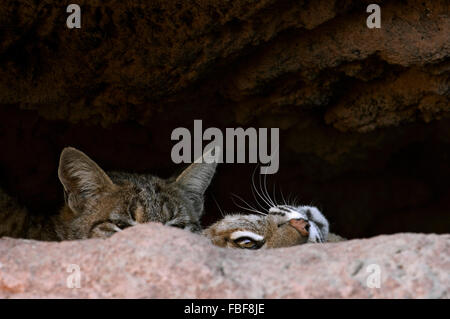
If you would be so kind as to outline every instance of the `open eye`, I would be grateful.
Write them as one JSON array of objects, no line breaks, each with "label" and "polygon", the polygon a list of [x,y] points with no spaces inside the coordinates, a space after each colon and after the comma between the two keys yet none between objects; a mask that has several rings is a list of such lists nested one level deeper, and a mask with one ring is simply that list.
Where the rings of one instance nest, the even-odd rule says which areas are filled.
[{"label": "open eye", "polygon": [[262,242],[258,242],[248,237],[242,237],[235,240],[234,241],[240,248],[247,249],[258,249],[262,246]]}]

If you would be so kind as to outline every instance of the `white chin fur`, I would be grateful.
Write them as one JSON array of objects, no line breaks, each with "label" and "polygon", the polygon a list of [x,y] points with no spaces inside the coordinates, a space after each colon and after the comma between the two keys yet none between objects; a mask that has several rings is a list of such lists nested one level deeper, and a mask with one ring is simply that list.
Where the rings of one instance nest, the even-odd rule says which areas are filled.
[{"label": "white chin fur", "polygon": [[[310,211],[310,216],[308,220],[310,224],[309,236],[308,241],[315,243],[322,243],[327,241],[329,229],[329,222],[321,212],[316,207],[312,206],[300,206],[297,208],[301,213],[306,215],[306,211]],[[316,223],[318,223],[322,225],[321,229]]]},{"label": "white chin fur", "polygon": [[326,238],[324,238],[324,234],[320,231],[319,227],[312,221],[309,221],[310,226],[309,233],[308,242],[318,243],[322,243],[326,241]]}]

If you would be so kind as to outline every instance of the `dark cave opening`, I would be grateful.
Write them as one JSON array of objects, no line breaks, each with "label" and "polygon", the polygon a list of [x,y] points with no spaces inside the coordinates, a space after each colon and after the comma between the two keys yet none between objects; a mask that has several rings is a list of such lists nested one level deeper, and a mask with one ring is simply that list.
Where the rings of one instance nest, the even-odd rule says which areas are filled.
[{"label": "dark cave opening", "polygon": [[[281,190],[285,198],[296,198],[299,204],[317,206],[329,218],[332,230],[347,238],[357,238],[401,232],[445,233],[450,229],[450,220],[447,215],[450,207],[450,133],[448,120],[438,121],[428,124],[410,124],[363,134],[341,133],[317,121],[311,113],[308,119],[280,131],[280,168],[277,174],[266,177],[269,193],[273,194],[274,186],[277,200],[281,201]],[[34,214],[55,214],[63,203],[63,193],[57,177],[57,167],[60,150],[66,146],[74,146],[85,152],[107,171],[116,170],[151,173],[163,177],[169,177],[185,165],[174,165],[170,158],[170,151],[175,142],[170,140],[170,133],[177,125],[192,126],[192,119],[186,119],[182,122],[156,121],[145,127],[133,122],[118,124],[107,127],[69,123],[44,119],[35,111],[21,111],[11,105],[0,109],[0,147],[3,151],[0,157],[0,174],[1,186],[14,196]],[[205,227],[221,217],[220,210],[228,213],[243,212],[232,200],[232,192],[256,206],[250,187],[255,164],[224,164],[219,165],[214,179],[206,195],[206,213],[202,220]],[[206,125],[224,128],[223,124],[210,121]],[[254,127],[261,126],[261,122],[254,122]]]}]

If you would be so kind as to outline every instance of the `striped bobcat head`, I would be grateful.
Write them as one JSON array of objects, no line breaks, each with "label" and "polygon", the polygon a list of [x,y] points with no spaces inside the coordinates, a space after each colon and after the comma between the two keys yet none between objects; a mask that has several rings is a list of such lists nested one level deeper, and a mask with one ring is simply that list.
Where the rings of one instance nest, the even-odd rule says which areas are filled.
[{"label": "striped bobcat head", "polygon": [[278,205],[270,208],[267,214],[253,214],[247,215],[237,214],[229,215],[207,228],[204,233],[216,246],[249,249],[272,248],[287,247],[303,244],[308,242],[317,243],[322,243],[327,241],[329,226],[328,221],[316,207],[308,206],[302,206]]},{"label": "striped bobcat head", "polygon": [[286,247],[309,243],[323,243],[329,241],[340,241],[345,239],[335,234],[329,234],[329,222],[319,210],[313,206],[288,205],[281,191],[281,199],[282,205],[278,205],[274,187],[272,196],[270,196],[266,184],[266,178],[263,182],[260,175],[258,188],[254,180],[255,174],[253,174],[251,188],[256,205],[251,205],[240,197],[235,195],[245,206],[234,203],[240,208],[251,212],[254,214],[231,214],[207,228],[204,233],[216,246],[226,247],[252,249]]},{"label": "striped bobcat head", "polygon": [[152,175],[142,174],[116,173],[105,173],[96,163],[83,153],[73,148],[65,148],[61,154],[58,174],[61,182],[64,187],[66,205],[62,210],[55,228],[60,239],[77,239],[95,237],[107,237],[126,228],[140,223],[153,222],[160,222],[167,225],[187,229],[195,232],[200,230],[200,219],[204,210],[204,193],[209,185],[217,167],[215,162],[194,162],[176,178],[162,179]]}]

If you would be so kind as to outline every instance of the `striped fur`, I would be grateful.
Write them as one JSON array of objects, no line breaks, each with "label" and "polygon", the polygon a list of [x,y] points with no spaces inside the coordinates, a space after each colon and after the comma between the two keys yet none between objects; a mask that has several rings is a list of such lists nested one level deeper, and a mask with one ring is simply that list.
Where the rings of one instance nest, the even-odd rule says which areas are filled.
[{"label": "striped fur", "polygon": [[25,209],[20,207],[13,199],[4,193],[0,191],[0,237],[4,236],[42,240],[69,240],[91,238],[95,237],[106,238],[123,229],[140,223],[153,222],[160,222],[167,225],[181,228],[196,232],[200,231],[200,220],[204,210],[204,192],[210,183],[215,171],[216,163],[192,163],[178,178],[162,179],[152,175],[114,172],[107,174],[93,161],[85,154],[73,148],[65,148],[61,154],[58,175],[64,189],[66,203],[59,213],[54,216],[48,217],[30,215]]},{"label": "striped fur", "polygon": [[213,244],[222,247],[255,249],[288,247],[308,243],[312,243],[335,242],[345,240],[336,234],[329,233],[329,228],[328,221],[316,207],[306,206],[277,205],[269,208],[268,213],[252,214],[234,214],[228,215],[214,224],[205,229],[203,234],[210,239]]}]

